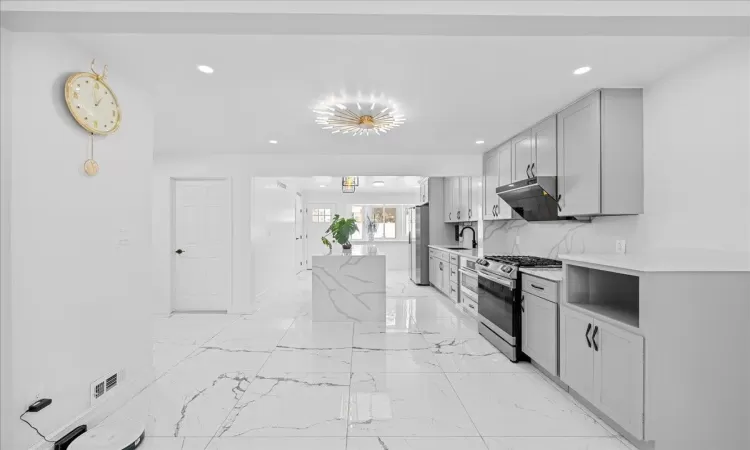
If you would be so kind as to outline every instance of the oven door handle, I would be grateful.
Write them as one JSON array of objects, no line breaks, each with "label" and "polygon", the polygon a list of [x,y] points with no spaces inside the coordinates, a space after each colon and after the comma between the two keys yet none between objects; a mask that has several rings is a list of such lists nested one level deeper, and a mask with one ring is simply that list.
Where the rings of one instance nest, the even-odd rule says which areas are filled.
[{"label": "oven door handle", "polygon": [[465,276],[476,279],[477,277],[477,273],[472,271],[468,269],[459,269],[459,272]]},{"label": "oven door handle", "polygon": [[489,280],[505,286],[511,289],[515,289],[514,283],[513,281],[489,275],[483,272],[478,272],[478,276]]}]

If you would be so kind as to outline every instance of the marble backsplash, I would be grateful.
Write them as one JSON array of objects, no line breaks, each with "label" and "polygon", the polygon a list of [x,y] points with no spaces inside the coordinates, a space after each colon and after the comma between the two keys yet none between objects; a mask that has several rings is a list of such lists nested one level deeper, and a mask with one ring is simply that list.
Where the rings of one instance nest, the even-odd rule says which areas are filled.
[{"label": "marble backsplash", "polygon": [[503,254],[526,255],[555,258],[560,254],[569,253],[615,253],[615,240],[626,239],[628,252],[635,252],[645,248],[646,236],[642,226],[642,216],[597,217],[590,222],[570,221],[542,222],[527,222],[523,220],[497,221],[487,221],[483,223],[480,242],[485,254]]}]

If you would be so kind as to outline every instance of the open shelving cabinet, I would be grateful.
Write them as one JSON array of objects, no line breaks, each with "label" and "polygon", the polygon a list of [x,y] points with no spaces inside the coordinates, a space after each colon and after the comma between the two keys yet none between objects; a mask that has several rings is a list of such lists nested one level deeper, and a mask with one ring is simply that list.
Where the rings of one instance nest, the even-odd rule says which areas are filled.
[{"label": "open shelving cabinet", "polygon": [[639,328],[639,277],[637,276],[574,265],[567,265],[566,293],[567,303],[592,313],[635,328]]}]

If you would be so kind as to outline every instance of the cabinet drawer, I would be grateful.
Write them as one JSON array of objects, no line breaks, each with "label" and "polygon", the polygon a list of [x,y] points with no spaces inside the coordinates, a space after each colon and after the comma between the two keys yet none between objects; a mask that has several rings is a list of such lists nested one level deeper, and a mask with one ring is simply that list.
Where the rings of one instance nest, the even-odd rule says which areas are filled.
[{"label": "cabinet drawer", "polygon": [[458,255],[454,254],[450,253],[452,254],[449,254],[450,262],[453,265],[458,265],[459,261],[459,259]]},{"label": "cabinet drawer", "polygon": [[436,252],[437,251],[431,248],[429,250],[429,255],[430,257],[434,257]]},{"label": "cabinet drawer", "polygon": [[458,266],[455,264],[450,263],[450,282],[453,283],[458,283]]},{"label": "cabinet drawer", "polygon": [[522,290],[553,302],[558,302],[558,283],[527,274],[523,274],[522,281]]},{"label": "cabinet drawer", "polygon": [[457,283],[451,282],[450,284],[449,293],[448,293],[451,300],[455,301],[453,302],[458,302],[458,288]]},{"label": "cabinet drawer", "polygon": [[449,258],[448,253],[440,250],[436,250],[436,252],[435,256],[439,259],[447,263],[449,262]]}]

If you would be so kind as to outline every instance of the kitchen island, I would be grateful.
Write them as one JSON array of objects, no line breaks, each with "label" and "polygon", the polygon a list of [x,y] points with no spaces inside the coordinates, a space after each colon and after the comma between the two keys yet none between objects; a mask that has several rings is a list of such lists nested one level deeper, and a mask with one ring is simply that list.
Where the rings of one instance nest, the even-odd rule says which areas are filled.
[{"label": "kitchen island", "polygon": [[314,322],[385,322],[386,298],[386,255],[367,255],[366,246],[354,246],[351,254],[313,255],[312,260],[312,318]]}]

